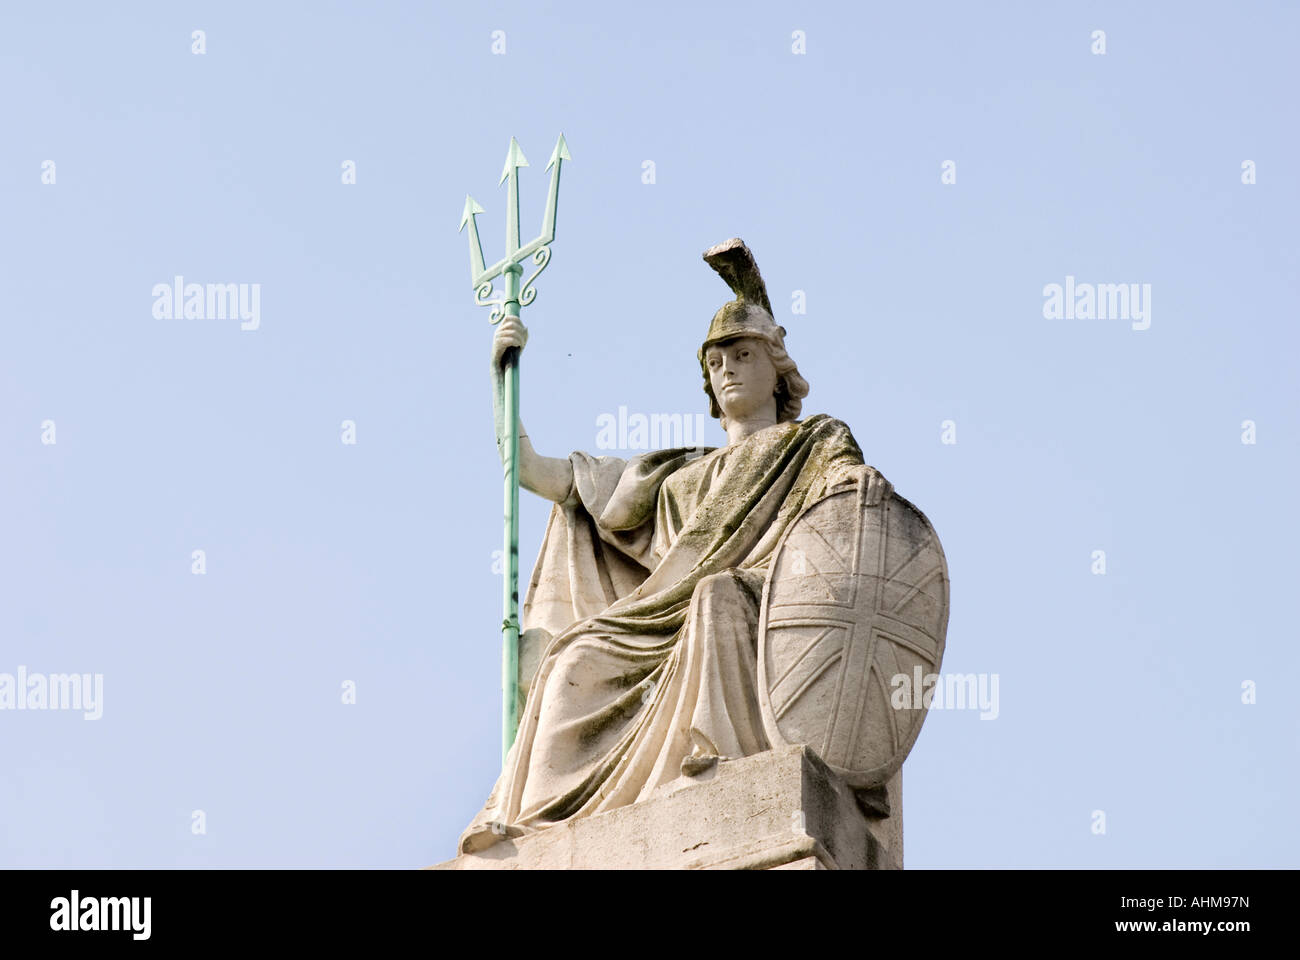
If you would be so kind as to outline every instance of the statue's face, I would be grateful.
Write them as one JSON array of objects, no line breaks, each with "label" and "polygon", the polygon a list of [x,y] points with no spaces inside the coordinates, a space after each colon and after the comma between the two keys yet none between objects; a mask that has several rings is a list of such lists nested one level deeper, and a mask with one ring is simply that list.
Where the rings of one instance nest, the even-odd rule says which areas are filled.
[{"label": "statue's face", "polygon": [[752,337],[743,337],[709,346],[705,354],[712,390],[723,412],[729,420],[743,420],[761,412],[766,404],[772,401],[778,380],[777,372],[763,341]]}]

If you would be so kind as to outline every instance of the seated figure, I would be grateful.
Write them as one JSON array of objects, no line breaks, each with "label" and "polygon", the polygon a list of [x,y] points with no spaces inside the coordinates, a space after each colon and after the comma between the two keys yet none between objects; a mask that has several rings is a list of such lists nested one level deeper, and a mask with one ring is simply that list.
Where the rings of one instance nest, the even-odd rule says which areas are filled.
[{"label": "seated figure", "polygon": [[[528,679],[517,736],[487,803],[460,837],[460,853],[477,852],[500,840],[636,802],[679,777],[698,775],[720,760],[750,756],[773,747],[765,727],[758,678],[760,602],[776,545],[805,508],[839,489],[857,489],[868,507],[890,497],[893,488],[864,458],[847,425],[823,413],[799,419],[809,387],[784,347],[785,330],[775,322],[760,274],[747,247],[737,238],[710,249],[704,257],[737,294],[713,318],[698,356],[711,415],[721,420],[726,446],[654,450],[627,460],[576,452],[563,459],[537,455],[520,424],[520,485],[555,502],[523,607],[524,641],[539,644],[536,673]],[[517,318],[505,318],[494,337],[491,363],[501,443],[502,356],[509,348],[523,349],[528,333]]]}]

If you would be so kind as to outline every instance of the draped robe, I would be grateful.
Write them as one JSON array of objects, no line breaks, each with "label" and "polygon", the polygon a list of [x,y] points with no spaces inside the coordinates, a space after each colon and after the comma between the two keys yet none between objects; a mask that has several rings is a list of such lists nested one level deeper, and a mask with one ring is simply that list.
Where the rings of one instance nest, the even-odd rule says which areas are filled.
[{"label": "draped robe", "polygon": [[758,607],[775,544],[801,511],[842,482],[851,481],[864,458],[847,425],[823,414],[802,420],[775,424],[726,447],[655,450],[626,460],[572,453],[574,484],[567,501],[554,505],[523,609],[525,635],[546,643],[522,708],[517,736],[487,803],[461,836],[460,852],[479,850],[503,835],[514,836],[635,802],[682,775],[682,760],[690,756],[743,757],[769,749],[758,708],[756,662]]}]

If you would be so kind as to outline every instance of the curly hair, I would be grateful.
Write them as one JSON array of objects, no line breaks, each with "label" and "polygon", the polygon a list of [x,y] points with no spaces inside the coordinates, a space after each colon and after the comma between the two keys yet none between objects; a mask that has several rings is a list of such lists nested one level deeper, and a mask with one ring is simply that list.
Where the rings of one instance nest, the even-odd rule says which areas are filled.
[{"label": "curly hair", "polygon": [[[760,340],[766,347],[778,378],[774,394],[777,400],[777,422],[797,420],[802,410],[802,399],[810,393],[810,385],[799,373],[796,365],[782,344],[761,336],[748,335]],[[701,358],[701,365],[704,381],[703,388],[709,399],[710,415],[719,421],[724,432],[729,425],[712,388],[706,359]],[[730,338],[713,345],[720,345],[733,342],[744,337]]]}]

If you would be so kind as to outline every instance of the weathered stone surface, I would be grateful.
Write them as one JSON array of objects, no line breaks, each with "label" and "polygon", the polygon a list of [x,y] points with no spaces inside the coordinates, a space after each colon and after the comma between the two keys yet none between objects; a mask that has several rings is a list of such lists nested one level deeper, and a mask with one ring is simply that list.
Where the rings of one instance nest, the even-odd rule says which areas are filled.
[{"label": "weathered stone surface", "polygon": [[852,789],[809,749],[795,745],[736,760],[724,760],[696,778],[681,777],[641,802],[586,818],[563,822],[524,837],[504,839],[477,854],[464,854],[433,869],[885,869],[902,868],[901,771],[885,786],[894,815],[882,818],[865,814]]}]

